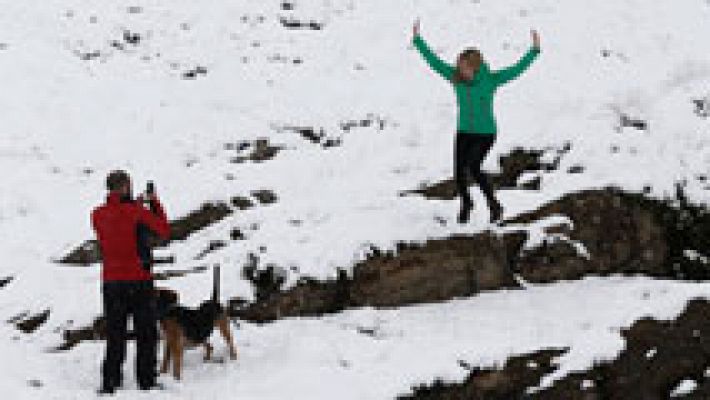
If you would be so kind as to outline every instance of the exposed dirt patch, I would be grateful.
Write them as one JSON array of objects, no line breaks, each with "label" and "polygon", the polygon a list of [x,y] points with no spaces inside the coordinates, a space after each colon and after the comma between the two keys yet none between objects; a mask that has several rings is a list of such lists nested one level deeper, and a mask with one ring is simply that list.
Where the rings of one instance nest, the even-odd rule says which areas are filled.
[{"label": "exposed dirt patch", "polygon": [[[525,183],[518,184],[519,179],[523,174],[531,172],[548,172],[558,169],[561,159],[571,148],[569,144],[565,144],[561,149],[555,149],[541,150],[517,148],[499,158],[500,172],[488,174],[491,184],[496,190],[501,189],[514,188],[532,190],[540,189],[541,175]],[[456,185],[454,179],[450,178],[430,185],[422,185],[419,189],[403,192],[403,195],[418,194],[428,199],[441,200],[451,200],[457,197]],[[551,161],[542,160],[548,151],[553,153]]]},{"label": "exposed dirt patch", "polygon": [[621,131],[625,128],[633,128],[637,130],[646,131],[650,128],[648,122],[639,118],[635,118],[623,113],[619,115],[619,124],[616,131]]},{"label": "exposed dirt patch", "polygon": [[[543,376],[552,372],[556,369],[552,361],[566,350],[545,350],[534,354],[515,357],[510,358],[500,370],[494,369],[482,369],[476,368],[472,370],[469,376],[463,383],[457,384],[447,383],[437,379],[432,385],[416,387],[413,394],[397,397],[401,400],[407,399],[426,400],[501,400],[528,399],[525,395],[525,389],[537,385]],[[460,362],[461,367],[471,370],[467,364]]]},{"label": "exposed dirt patch", "polygon": [[277,132],[291,132],[299,135],[311,143],[320,145],[325,149],[342,145],[344,135],[360,128],[374,128],[381,132],[392,122],[381,116],[374,114],[367,114],[364,118],[344,120],[339,123],[339,132],[329,134],[323,127],[289,125],[276,128]]},{"label": "exposed dirt patch", "polygon": [[226,247],[227,243],[221,240],[213,240],[209,243],[208,247],[198,254],[195,258],[196,260],[200,260],[204,259],[207,255],[225,247]]},{"label": "exposed dirt patch", "polygon": [[197,66],[193,68],[186,71],[182,73],[182,78],[188,80],[194,80],[201,76],[206,76],[208,71],[206,67],[201,66]]},{"label": "exposed dirt patch", "polygon": [[183,277],[187,275],[206,272],[209,268],[206,266],[200,266],[189,269],[175,270],[164,270],[154,273],[153,276],[154,280],[157,281],[167,280],[175,278]]},{"label": "exposed dirt patch", "polygon": [[343,132],[348,132],[354,129],[359,128],[376,127],[380,131],[384,130],[387,124],[387,120],[380,116],[373,114],[368,114],[365,118],[359,119],[347,120],[340,123],[340,127]]},{"label": "exposed dirt patch", "polygon": [[240,196],[234,196],[231,200],[231,205],[240,210],[245,210],[253,208],[255,204],[254,203],[253,201],[246,197]]},{"label": "exposed dirt patch", "polygon": [[238,228],[233,228],[230,232],[230,239],[233,240],[244,240],[247,238],[246,237],[242,230]]},{"label": "exposed dirt patch", "polygon": [[76,329],[68,329],[63,332],[63,338],[64,342],[53,350],[58,351],[67,351],[84,341],[92,341],[105,339],[105,320],[103,317],[99,317],[94,320],[90,326],[83,327]]},{"label": "exposed dirt patch", "polygon": [[[615,361],[600,363],[588,371],[570,374],[565,378],[556,382],[548,389],[534,393],[527,393],[529,387],[537,387],[543,374],[549,373],[556,368],[550,362],[560,351],[545,350],[528,356],[511,358],[501,370],[475,371],[463,382],[454,384],[438,382],[433,385],[416,388],[413,393],[400,399],[533,399],[556,400],[604,400],[608,399],[629,400],[660,400],[669,398],[672,391],[682,380],[690,378],[698,383],[696,390],[682,399],[710,399],[710,378],[705,373],[710,364],[710,303],[706,300],[695,300],[690,302],[684,312],[674,321],[669,322],[646,319],[637,322],[622,334],[626,341],[626,348]],[[530,370],[531,361],[537,367]]]},{"label": "exposed dirt patch", "polygon": [[7,322],[13,323],[16,327],[18,329],[24,333],[32,333],[45,323],[49,318],[50,314],[50,310],[46,310],[42,312],[34,315],[29,315],[29,313],[24,313],[17,316]]},{"label": "exposed dirt patch", "polygon": [[14,277],[6,277],[4,278],[0,278],[0,288],[4,288],[6,286],[14,280]]},{"label": "exposed dirt patch", "polygon": [[192,234],[222,220],[232,214],[232,210],[224,203],[208,203],[203,205],[200,209],[191,213],[186,216],[171,223],[171,236],[170,241],[182,241]]},{"label": "exposed dirt patch", "polygon": [[710,97],[705,97],[707,98],[697,99],[693,100],[694,109],[694,113],[698,116],[702,118],[708,118],[710,115]]},{"label": "exposed dirt patch", "polygon": [[[267,139],[258,139],[253,142],[230,143],[225,145],[225,149],[231,151],[235,151],[239,154],[231,159],[231,163],[242,163],[248,161],[259,163],[273,159],[283,148],[282,146],[271,145]],[[242,154],[247,151],[250,151],[249,154]]]},{"label": "exposed dirt patch", "polygon": [[275,203],[278,201],[278,197],[273,191],[265,189],[253,191],[252,190],[251,194],[259,203],[263,205],[267,205]]},{"label": "exposed dirt patch", "polygon": [[288,29],[293,29],[297,30],[301,29],[312,30],[322,30],[324,26],[324,23],[311,20],[309,21],[304,21],[298,20],[292,17],[287,18],[285,17],[280,17],[279,20],[282,26]]}]

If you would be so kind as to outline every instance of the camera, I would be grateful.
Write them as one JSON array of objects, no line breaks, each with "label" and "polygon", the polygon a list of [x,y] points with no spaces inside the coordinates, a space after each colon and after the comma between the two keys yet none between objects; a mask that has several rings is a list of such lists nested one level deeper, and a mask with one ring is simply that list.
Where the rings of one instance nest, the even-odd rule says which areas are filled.
[{"label": "camera", "polygon": [[145,204],[150,204],[152,196],[155,194],[155,185],[153,181],[148,181],[145,190],[141,196],[141,198]]}]

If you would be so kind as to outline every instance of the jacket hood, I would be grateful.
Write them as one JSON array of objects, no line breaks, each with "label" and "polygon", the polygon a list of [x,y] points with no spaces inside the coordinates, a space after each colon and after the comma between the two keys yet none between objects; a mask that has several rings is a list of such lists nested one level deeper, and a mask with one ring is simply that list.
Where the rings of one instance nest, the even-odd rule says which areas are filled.
[{"label": "jacket hood", "polygon": [[473,81],[475,81],[482,78],[487,76],[491,73],[489,65],[485,61],[483,62],[482,62],[479,68],[479,69],[474,76]]}]

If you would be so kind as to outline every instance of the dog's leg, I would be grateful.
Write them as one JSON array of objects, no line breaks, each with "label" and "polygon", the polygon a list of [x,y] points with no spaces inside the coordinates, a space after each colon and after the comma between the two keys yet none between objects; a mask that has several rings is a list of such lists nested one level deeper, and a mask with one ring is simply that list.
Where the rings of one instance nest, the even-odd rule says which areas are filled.
[{"label": "dog's leg", "polygon": [[160,373],[163,374],[167,373],[168,371],[171,355],[171,347],[170,343],[171,339],[166,333],[164,340],[164,347],[162,364],[161,366]]},{"label": "dog's leg", "polygon": [[205,349],[204,361],[210,361],[212,357],[213,349],[213,348],[210,343],[206,342],[204,342],[203,345]]},{"label": "dog's leg", "polygon": [[216,324],[227,345],[229,349],[230,358],[233,360],[237,360],[237,352],[236,348],[234,344],[233,337],[231,332],[229,318],[225,315],[216,320]]},{"label": "dog's leg", "polygon": [[181,332],[176,335],[172,348],[173,368],[173,375],[176,380],[181,380],[181,374],[185,340]]}]

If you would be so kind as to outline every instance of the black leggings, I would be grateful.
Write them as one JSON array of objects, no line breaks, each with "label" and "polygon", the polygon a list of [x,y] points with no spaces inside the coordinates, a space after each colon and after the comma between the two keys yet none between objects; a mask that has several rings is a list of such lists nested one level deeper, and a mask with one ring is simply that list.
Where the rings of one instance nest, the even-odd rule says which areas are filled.
[{"label": "black leggings", "polygon": [[467,174],[470,173],[482,191],[489,204],[496,201],[493,190],[485,173],[481,171],[481,167],[484,160],[496,140],[496,135],[492,134],[476,134],[464,133],[459,131],[456,136],[454,160],[455,168],[455,179],[458,192],[461,198],[462,204],[470,205],[472,202],[468,189],[468,183]]}]

